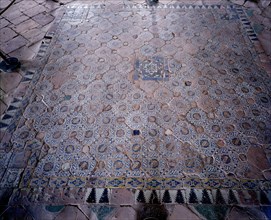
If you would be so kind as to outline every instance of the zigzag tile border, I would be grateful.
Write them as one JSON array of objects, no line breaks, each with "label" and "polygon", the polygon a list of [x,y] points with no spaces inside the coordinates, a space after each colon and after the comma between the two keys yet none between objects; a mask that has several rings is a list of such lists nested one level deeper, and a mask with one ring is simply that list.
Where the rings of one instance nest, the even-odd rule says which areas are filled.
[{"label": "zigzag tile border", "polygon": [[6,113],[3,116],[0,122],[0,130],[5,130],[12,131],[15,129],[12,127],[16,126],[12,124],[16,121],[16,116],[18,113],[18,111],[21,107],[22,103],[22,97],[18,97],[13,100],[10,105],[7,109]]},{"label": "zigzag tile border", "polygon": [[135,194],[135,199],[137,203],[160,204],[204,204],[227,205],[271,205],[270,201],[271,192],[267,191],[239,190],[234,190],[230,189],[226,190],[215,189],[211,190],[203,189],[185,189],[181,190],[147,190],[145,191],[141,190],[137,190]]},{"label": "zigzag tile border", "polygon": [[[160,3],[156,5],[151,6],[145,3],[145,4],[140,3],[137,3],[133,4],[124,4],[120,6],[120,8],[129,9],[139,9],[148,8],[167,9],[212,9],[229,8],[233,8],[236,6],[232,4],[230,5],[222,5],[218,4],[208,5],[200,5],[188,4],[174,3],[164,4]],[[75,10],[90,9],[104,9],[107,7],[111,7],[111,5],[99,4],[95,4],[91,5],[87,4],[72,4],[68,6],[67,5],[68,13],[71,15]]]},{"label": "zigzag tile border", "polygon": [[[250,206],[252,205],[271,206],[271,191],[259,190],[250,190],[214,189],[210,190],[206,189],[194,189],[186,188],[188,189],[176,190],[142,190],[130,191],[130,196],[133,197],[129,200],[131,204],[189,204],[224,205],[239,205]],[[37,203],[54,204],[54,203],[61,204],[66,204],[75,202],[79,202],[85,204],[113,204],[120,201],[113,200],[114,190],[106,188],[61,188],[24,188],[15,190],[10,200],[10,205],[17,204],[21,204],[26,202],[30,203],[33,202]]]},{"label": "zigzag tile border", "polygon": [[[21,116],[23,112],[22,112],[29,102],[30,97],[26,96],[32,91],[28,90],[27,91],[27,92],[21,96],[19,97],[14,98],[13,100],[2,117],[0,121],[0,130],[12,132],[16,127],[16,125],[18,122],[19,117]],[[37,69],[35,70],[27,70],[24,75],[19,84],[23,83],[22,84],[30,83],[30,88],[38,79],[41,72],[41,71]],[[44,59],[47,50],[52,39],[48,39],[44,38],[43,42],[36,57],[37,60],[41,60]]]},{"label": "zigzag tile border", "polygon": [[[239,19],[243,26],[248,36],[252,43],[254,43],[258,41],[258,39],[257,35],[253,29],[249,20],[242,7],[238,5],[230,4],[232,5],[221,5],[217,4],[211,5],[203,5],[183,4],[173,3],[166,4],[162,4],[160,3],[157,5],[150,6],[146,4],[125,4],[121,6],[125,9],[141,9],[146,8],[167,9],[186,9],[190,10],[192,9],[201,10],[199,9],[206,10],[212,10],[225,8],[228,9],[235,9],[239,17]],[[74,5],[67,6],[67,11],[64,17],[64,19],[69,19],[81,21],[85,19],[87,19],[87,14],[88,14],[86,9],[103,9],[107,7],[109,7],[104,4],[88,5],[82,5],[72,4]],[[80,14],[80,16],[73,16],[74,13],[79,10],[82,10],[83,13]]]},{"label": "zigzag tile border", "polygon": [[[196,9],[201,10],[216,9],[226,8],[229,9],[234,9],[236,5],[202,5],[184,4],[180,4],[174,3],[176,4],[159,4],[154,6],[150,6],[146,4],[125,4],[120,6],[121,8],[126,9],[146,9],[150,8],[163,9],[189,9],[187,10]],[[104,9],[107,7],[111,7],[109,6],[111,5],[107,6],[104,4],[97,4],[93,5],[81,4],[73,4],[68,6],[65,15],[63,16],[63,20],[70,20],[80,22],[83,20],[88,19],[88,11],[86,10],[93,9]],[[80,11],[81,15],[78,15],[78,11]]]},{"label": "zigzag tile border", "polygon": [[[184,4],[180,4],[174,3],[176,4],[163,4],[153,5],[151,6],[146,4],[142,5],[142,4],[133,5],[129,4],[125,5],[124,8],[134,9],[149,8],[166,9],[221,9],[219,8],[224,7],[226,6],[220,5],[200,5]],[[226,7],[229,8],[235,7],[232,5],[227,5]]]},{"label": "zigzag tile border", "polygon": [[247,16],[244,11],[243,8],[239,7],[237,9],[236,7],[237,14],[238,12],[239,19],[241,22],[249,38],[252,42],[259,41],[257,35],[253,29],[251,25],[251,23],[248,19]]},{"label": "zigzag tile border", "polygon": [[[150,8],[163,9],[189,9],[187,10],[196,9],[201,10],[216,9],[226,8],[229,9],[234,9],[236,5],[201,5],[183,4],[179,4],[175,3],[177,4],[159,4],[156,6],[150,6],[146,4],[125,4],[120,6],[121,8],[126,9],[146,9]],[[67,19],[76,21],[80,21],[88,18],[88,15],[87,10],[90,9],[105,9],[106,7],[110,7],[110,5],[107,6],[103,4],[90,5],[74,4],[72,5],[67,6],[67,10],[63,18],[65,20]],[[82,12],[79,17],[78,15],[78,11]]]},{"label": "zigzag tile border", "polygon": [[48,50],[54,35],[55,35],[59,25],[60,19],[61,21],[62,16],[59,17],[61,18],[56,19],[55,23],[47,32],[42,41],[42,43],[36,56],[34,62],[39,62],[42,64],[38,68],[30,70],[23,70],[23,66],[21,71],[26,73],[24,75],[19,84],[23,83],[22,84],[30,83],[29,88],[26,92],[26,93],[19,97],[14,98],[4,114],[3,114],[1,119],[0,122],[0,130],[4,132],[9,131],[7,132],[11,132],[14,131],[17,125],[19,117],[22,115],[23,111],[28,104],[29,102],[29,98],[30,98],[29,94],[31,94],[33,85],[37,82],[42,72],[43,64],[46,62],[48,54],[47,52]]},{"label": "zigzag tile border", "polygon": [[86,195],[86,202],[89,203],[109,203],[109,191],[111,190],[104,188],[106,189],[97,188],[94,188],[86,190],[88,191]]}]

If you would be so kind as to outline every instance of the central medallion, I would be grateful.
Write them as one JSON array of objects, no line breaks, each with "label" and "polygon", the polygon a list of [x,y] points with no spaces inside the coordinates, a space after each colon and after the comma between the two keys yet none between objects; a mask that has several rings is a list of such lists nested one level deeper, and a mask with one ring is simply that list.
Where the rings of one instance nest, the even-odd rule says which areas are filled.
[{"label": "central medallion", "polygon": [[136,60],[135,67],[134,81],[135,80],[141,79],[144,80],[168,80],[169,75],[169,71],[168,60],[163,58],[164,57],[152,57],[150,58],[142,61],[140,60]]}]

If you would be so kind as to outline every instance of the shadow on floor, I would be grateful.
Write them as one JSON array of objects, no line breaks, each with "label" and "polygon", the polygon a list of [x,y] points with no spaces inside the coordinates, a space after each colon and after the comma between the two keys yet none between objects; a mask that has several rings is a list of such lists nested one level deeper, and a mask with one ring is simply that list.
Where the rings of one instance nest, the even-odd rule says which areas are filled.
[{"label": "shadow on floor", "polygon": [[137,220],[166,220],[168,216],[168,214],[167,210],[164,205],[158,204],[142,204],[139,209],[137,213]]}]

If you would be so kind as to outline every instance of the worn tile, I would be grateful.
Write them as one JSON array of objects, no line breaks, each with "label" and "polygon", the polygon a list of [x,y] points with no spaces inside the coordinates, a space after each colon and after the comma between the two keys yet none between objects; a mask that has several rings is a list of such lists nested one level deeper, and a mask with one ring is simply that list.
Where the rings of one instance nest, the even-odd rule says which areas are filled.
[{"label": "worn tile", "polygon": [[17,10],[7,10],[4,15],[5,18],[11,22],[12,22],[12,20],[17,18],[23,15],[21,11]]},{"label": "worn tile", "polygon": [[41,25],[43,25],[43,26],[48,24],[52,22],[54,19],[55,18],[51,15],[45,12],[41,13],[40,13],[36,15],[33,17],[31,18],[35,21]]},{"label": "worn tile", "polygon": [[46,7],[45,7],[42,5],[37,5],[37,6],[30,8],[23,13],[29,17],[33,17],[38,14],[46,11]]},{"label": "worn tile", "polygon": [[29,17],[25,15],[22,15],[14,19],[12,19],[11,23],[12,21],[12,25],[13,24],[16,26],[25,21],[29,19]]},{"label": "worn tile", "polygon": [[[21,62],[25,60],[30,60],[34,58],[36,54],[37,53],[32,50],[33,49],[28,49],[30,48],[23,46],[25,47],[22,47],[10,53],[10,56],[15,57]],[[42,36],[40,36],[38,41],[44,37]]]},{"label": "worn tile", "polygon": [[[92,211],[92,207],[96,206],[92,204],[91,205],[79,204],[78,207],[84,214],[86,216],[90,219],[92,220],[93,219],[97,218],[95,213]],[[99,204],[98,206],[100,206]]]},{"label": "worn tile", "polygon": [[112,213],[115,211],[116,207],[112,206],[104,206],[98,205],[100,206],[91,206],[90,208],[94,214],[93,216],[93,214],[89,217],[93,217],[94,220],[96,216],[97,219],[106,219],[108,217],[110,218]]},{"label": "worn tile", "polygon": [[4,27],[6,28],[2,28],[0,31],[0,34],[1,44],[5,43],[5,42],[10,40],[14,38],[16,35],[17,37],[17,33],[16,33],[11,29],[7,27]]},{"label": "worn tile", "polygon": [[267,31],[263,31],[259,36],[259,38],[265,50],[266,54],[270,56],[271,54],[270,44],[268,43],[270,40],[270,31],[266,30]]},{"label": "worn tile", "polygon": [[123,189],[112,189],[111,194],[111,199],[110,203],[116,205],[122,205],[133,204],[134,202],[134,194],[131,190]]},{"label": "worn tile", "polygon": [[27,45],[29,41],[23,37],[19,35],[20,36],[18,36],[3,44],[2,48],[4,52],[8,54],[9,53],[22,47]]},{"label": "worn tile", "polygon": [[25,2],[26,1],[21,1],[14,5],[14,8],[16,8],[22,12],[23,12],[37,6],[39,4],[35,1],[31,1]]},{"label": "worn tile", "polygon": [[1,29],[9,25],[11,23],[9,21],[4,18],[1,18],[0,27]]},{"label": "worn tile", "polygon": [[53,206],[41,205],[43,204],[35,205],[31,204],[31,206],[25,206],[25,207],[34,219],[39,219],[43,220],[48,219],[48,220],[55,219],[58,214],[66,207],[61,205]]},{"label": "worn tile", "polygon": [[21,25],[15,25],[13,28],[13,30],[21,34],[30,30],[39,26],[39,24],[33,20],[32,19],[28,19],[26,20],[21,23],[19,24]]},{"label": "worn tile", "polygon": [[57,214],[56,220],[59,219],[59,220],[66,219],[70,219],[68,218],[75,219],[80,219],[85,220],[89,219],[76,207],[72,206],[67,206],[62,210],[61,211],[58,215]]},{"label": "worn tile", "polygon": [[202,205],[196,205],[191,208],[193,209],[198,212],[198,213],[201,218],[218,219],[224,219],[225,216],[228,211],[228,207],[226,206],[220,206]]},{"label": "worn tile", "polygon": [[169,214],[168,219],[170,220],[187,219],[193,219],[197,220],[202,219],[199,217],[194,213],[186,207],[181,205],[176,205],[168,208],[169,212]]},{"label": "worn tile", "polygon": [[16,72],[12,72],[12,73],[5,74],[7,73],[1,73],[0,76],[0,86],[3,91],[5,91],[5,93],[9,93],[10,92],[16,88],[20,82],[22,78],[21,74],[20,74]]},{"label": "worn tile", "polygon": [[136,210],[132,207],[121,207],[113,211],[115,212],[111,213],[112,214],[108,216],[104,219],[106,220],[113,219],[111,220],[124,219],[129,218],[131,220],[136,220],[138,215],[137,214]]},{"label": "worn tile", "polygon": [[252,148],[248,150],[247,156],[248,160],[252,165],[257,167],[258,168],[262,170],[264,170],[268,169],[270,164],[269,163],[265,153],[263,149],[259,148]]}]

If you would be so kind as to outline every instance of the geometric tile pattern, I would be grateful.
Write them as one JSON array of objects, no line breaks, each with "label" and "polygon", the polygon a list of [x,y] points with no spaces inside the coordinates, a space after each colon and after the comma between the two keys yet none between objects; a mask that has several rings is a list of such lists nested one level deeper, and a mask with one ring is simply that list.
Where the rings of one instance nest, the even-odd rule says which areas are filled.
[{"label": "geometric tile pattern", "polygon": [[[147,189],[145,196],[140,195],[140,200],[150,201],[151,196],[157,201],[181,201],[181,195],[185,201],[217,202],[222,201],[229,202],[229,194],[235,202],[230,191],[227,198],[219,191],[201,191],[205,189],[224,189],[261,191],[270,189],[270,183],[259,175],[252,179],[250,177],[259,171],[253,170],[251,154],[256,149],[264,154],[271,155],[268,146],[270,139],[269,109],[271,104],[270,93],[270,79],[263,70],[256,65],[257,55],[253,48],[256,38],[251,32],[243,11],[233,6],[214,5],[206,6],[172,4],[158,5],[155,9],[139,4],[111,8],[105,5],[69,6],[59,26],[58,34],[52,39],[50,33],[45,40],[52,43],[52,47],[47,53],[48,43],[41,47],[39,58],[47,61],[44,68],[26,73],[22,81],[33,81],[33,87],[26,96],[14,101],[1,121],[1,128],[12,134],[11,142],[14,152],[30,148],[37,159],[37,165],[33,167],[29,165],[23,174],[22,186],[41,188],[49,186],[59,187],[73,187],[77,190],[84,187],[103,188],[122,188]],[[109,192],[92,190],[87,200],[96,202]],[[14,180],[13,186],[18,185],[21,172],[15,177],[11,169],[7,175]],[[264,159],[256,164],[261,171],[269,168]],[[195,188],[187,194],[181,194],[186,188]],[[151,190],[163,190],[164,196]],[[237,33],[227,33],[232,29],[237,29]],[[159,29],[159,23],[168,28]],[[134,135],[135,130],[139,130],[139,135]],[[3,187],[10,183],[3,182]],[[135,24],[130,31],[131,24]]]},{"label": "geometric tile pattern", "polygon": [[[31,91],[30,89],[25,93],[19,95],[21,96],[16,96],[10,104],[4,115],[2,117],[0,121],[0,130],[4,131],[6,130],[9,132],[13,132],[17,124],[22,113],[22,112],[29,103],[29,100],[31,95]],[[21,82],[23,85],[30,82],[30,87],[36,83],[39,78],[41,73],[40,69],[36,68],[36,69],[27,70],[21,69],[24,74],[22,80],[21,78]],[[38,52],[36,58],[37,62],[41,62],[42,66],[46,60],[46,53],[48,49],[51,42],[51,37],[47,38],[46,35]],[[54,34],[53,30],[49,30],[47,35],[51,34],[52,35]]]},{"label": "geometric tile pattern", "polygon": [[[252,205],[271,206],[271,196],[270,191],[260,190],[244,190],[222,189],[197,189],[170,190],[137,190],[133,192],[135,203],[156,204],[204,204],[227,205]],[[112,190],[105,188],[76,188],[78,189],[70,188],[20,188],[22,189],[17,189],[10,200],[11,206],[13,203],[19,204],[26,202],[32,202],[48,204],[53,202],[57,197],[51,194],[47,194],[50,190],[55,192],[56,195],[61,195],[56,199],[62,204],[66,204],[66,201],[69,197],[69,201],[94,204],[111,204]],[[46,193],[47,197],[43,197]],[[75,196],[68,197],[73,194]]]},{"label": "geometric tile pattern", "polygon": [[[156,190],[152,190],[146,191],[138,190],[135,194],[136,201],[139,203],[160,204],[168,203],[171,204],[210,204],[223,205],[244,204],[246,205],[251,204],[255,205],[257,204],[266,205],[270,205],[270,197],[268,200],[268,194],[263,191],[254,192],[256,191],[241,191],[243,192],[232,190],[221,190],[217,189],[213,190],[199,189],[187,189],[185,190],[162,190],[160,191]],[[243,198],[245,194],[248,194],[254,198],[247,200]]]},{"label": "geometric tile pattern", "polygon": [[54,177],[49,177],[45,176],[42,178],[34,178],[25,183],[25,186],[38,187],[65,187],[69,186],[78,188],[83,186],[88,187],[97,187],[102,186],[108,188],[116,188],[139,189],[143,189],[147,190],[155,189],[159,190],[180,189],[190,188],[201,189],[223,189],[246,190],[270,190],[271,188],[270,181],[266,180],[236,179],[216,179],[184,178],[142,178],[136,177],[126,178],[122,177],[108,178],[101,178],[92,180],[87,177],[63,177],[58,179]]},{"label": "geometric tile pattern", "polygon": [[92,188],[94,189],[89,189],[90,193],[85,194],[88,195],[87,200],[85,200],[89,203],[109,203],[108,189],[98,189]]}]

